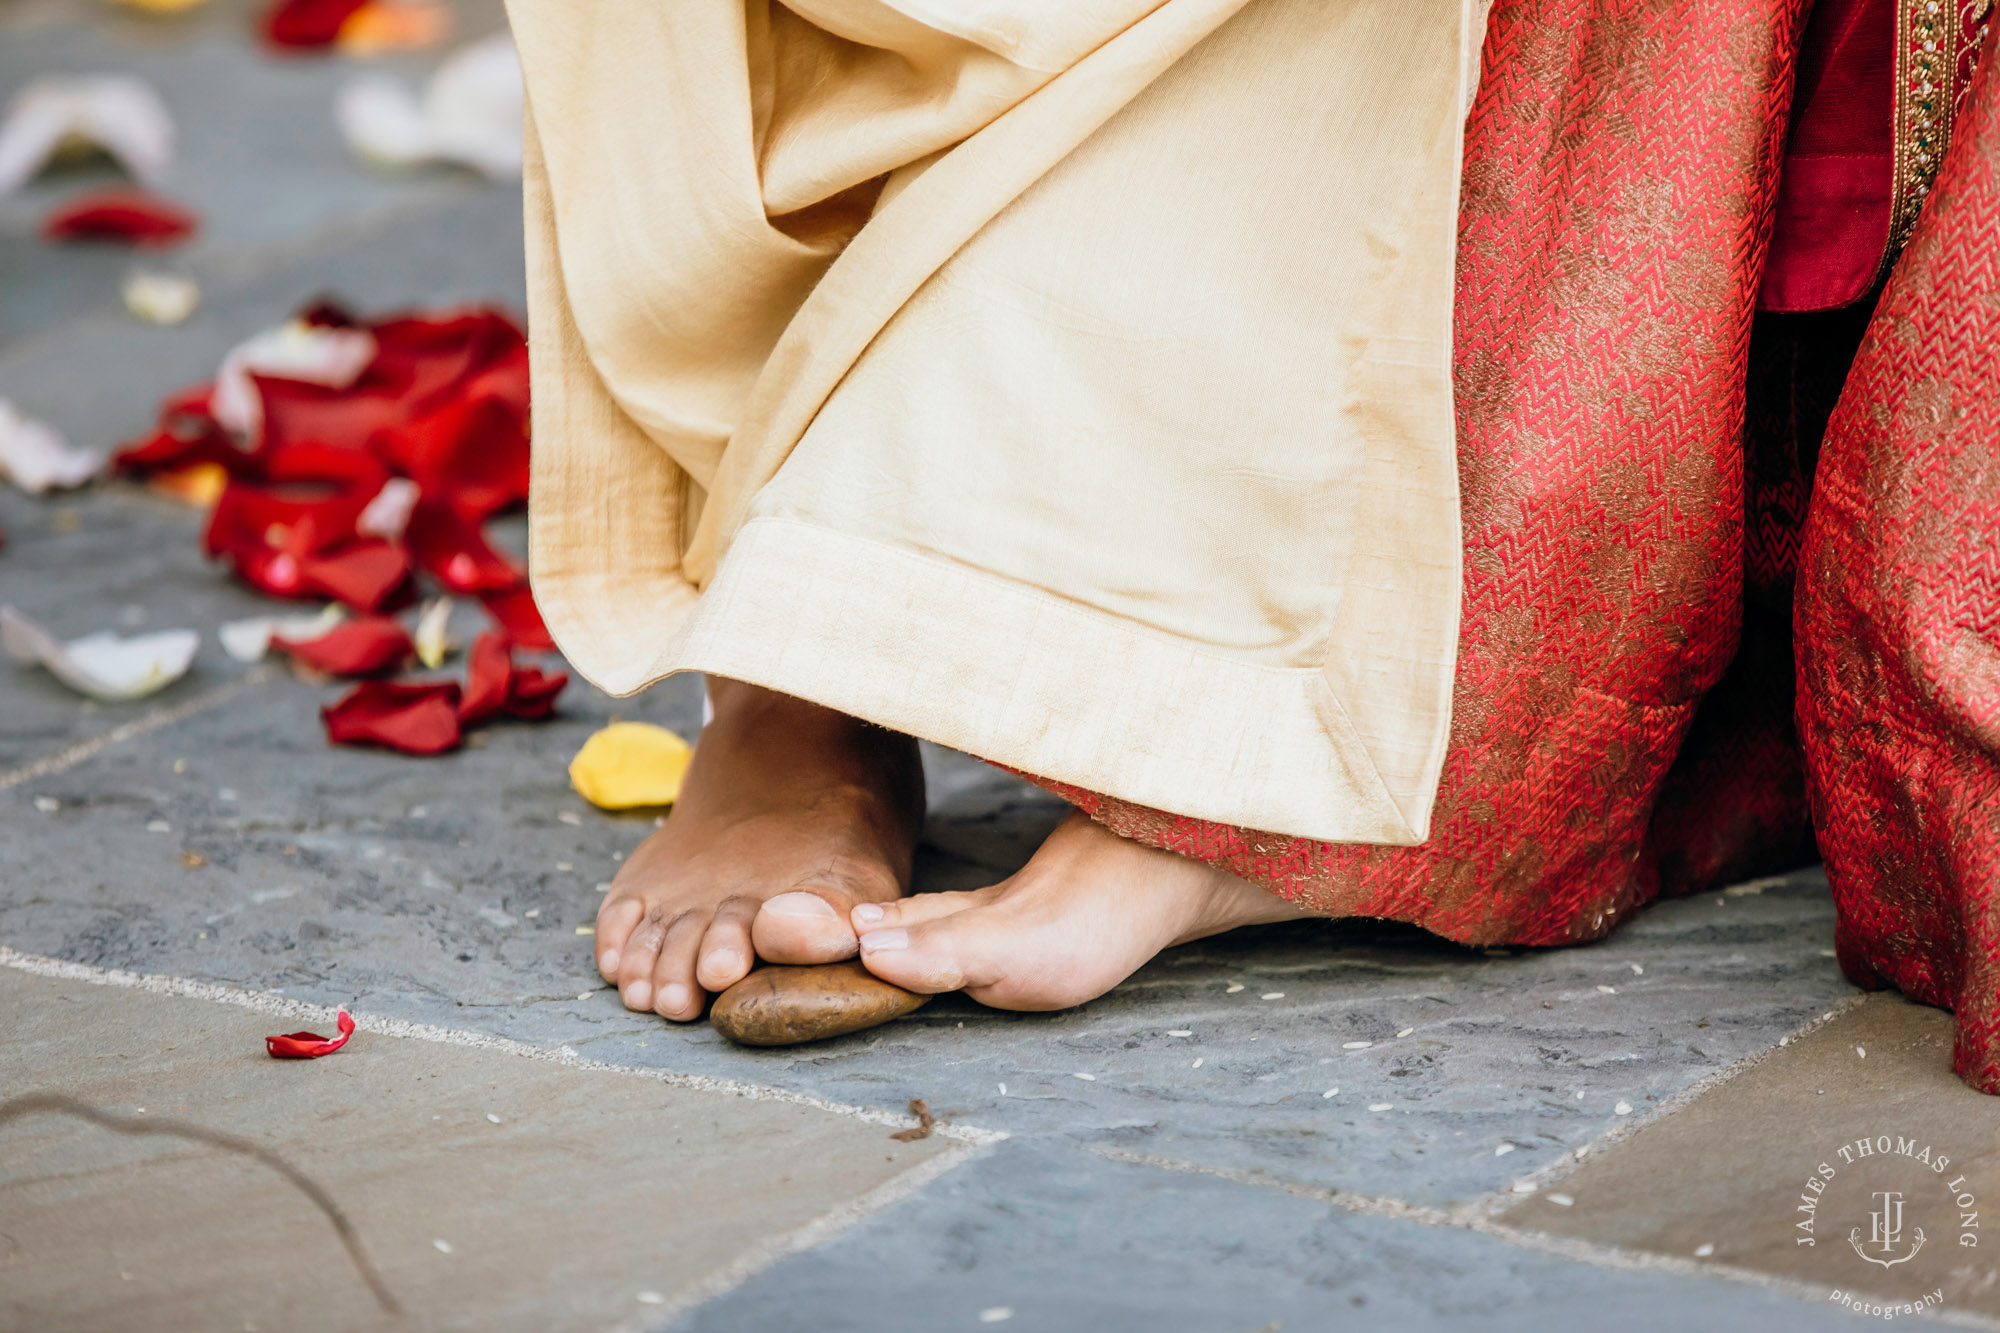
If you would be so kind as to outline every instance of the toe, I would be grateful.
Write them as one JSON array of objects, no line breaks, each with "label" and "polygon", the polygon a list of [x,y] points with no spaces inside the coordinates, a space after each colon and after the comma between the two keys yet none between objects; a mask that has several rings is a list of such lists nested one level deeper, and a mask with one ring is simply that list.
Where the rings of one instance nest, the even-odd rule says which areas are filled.
[{"label": "toe", "polygon": [[620,973],[621,955],[632,932],[646,912],[642,900],[630,897],[608,897],[600,907],[595,928],[596,959],[602,975],[606,981],[616,983]]},{"label": "toe", "polygon": [[652,1008],[663,1017],[676,1021],[689,1021],[701,1017],[706,997],[695,981],[696,958],[710,920],[703,913],[688,911],[680,914],[668,927],[652,977]]},{"label": "toe", "polygon": [[769,962],[784,964],[815,964],[833,962],[853,957],[859,949],[854,929],[849,925],[845,901],[838,906],[817,892],[797,891],[777,895],[765,901],[753,922],[751,938],[757,956]]},{"label": "toe", "polygon": [[642,1011],[651,1009],[653,1002],[652,978],[657,967],[660,950],[666,936],[668,923],[656,912],[647,910],[631,930],[618,954],[618,962],[614,979],[628,1008]]},{"label": "toe", "polygon": [[990,890],[919,893],[886,902],[866,902],[858,904],[851,911],[851,922],[856,934],[890,929],[901,928],[932,921],[981,905],[989,901]]},{"label": "toe", "polygon": [[699,946],[695,977],[700,986],[711,992],[721,992],[748,974],[755,958],[751,937],[751,924],[757,914],[758,904],[750,898],[732,897],[720,905]]},{"label": "toe", "polygon": [[984,920],[991,912],[965,911],[904,927],[879,928],[863,933],[859,939],[861,962],[875,975],[912,991],[934,994],[969,988],[984,988],[1002,980],[1003,972],[991,955],[991,923]]}]

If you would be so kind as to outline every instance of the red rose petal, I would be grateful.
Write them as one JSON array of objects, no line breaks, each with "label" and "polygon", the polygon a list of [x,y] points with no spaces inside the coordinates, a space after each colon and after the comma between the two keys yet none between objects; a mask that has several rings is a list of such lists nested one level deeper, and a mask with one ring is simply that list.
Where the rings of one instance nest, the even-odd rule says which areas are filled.
[{"label": "red rose petal", "polygon": [[364,616],[342,623],[318,638],[300,641],[274,637],[270,646],[289,655],[293,660],[328,674],[348,676],[373,674],[397,666],[414,654],[416,648],[408,632],[395,620],[381,616]]},{"label": "red rose petal", "polygon": [[407,753],[429,755],[454,750],[461,740],[461,728],[456,707],[461,690],[455,682],[410,683],[390,681],[366,681],[333,704],[322,708],[322,718],[329,739],[333,744],[382,746]]},{"label": "red rose petal", "polygon": [[368,0],[279,0],[263,17],[263,34],[267,42],[278,47],[309,49],[330,46],[337,38],[341,27],[353,14],[365,6]]},{"label": "red rose petal", "polygon": [[468,654],[466,687],[459,708],[459,718],[465,726],[475,725],[499,714],[507,705],[514,670],[506,640],[496,634],[481,634]]},{"label": "red rose petal", "polygon": [[308,1031],[266,1037],[267,1053],[274,1058],[289,1059],[312,1059],[331,1054],[345,1045],[355,1030],[354,1019],[343,1009],[337,1013],[338,1038],[329,1039]]},{"label": "red rose petal", "polygon": [[546,673],[535,667],[515,667],[509,643],[502,635],[490,633],[479,636],[468,655],[467,686],[459,709],[460,721],[469,728],[503,713],[527,720],[540,720],[554,712],[555,700],[569,680],[565,673]]},{"label": "red rose petal", "polygon": [[510,643],[517,647],[532,651],[552,651],[557,648],[539,612],[529,588],[525,584],[514,589],[482,595],[484,605]]},{"label": "red rose petal", "polygon": [[529,449],[524,417],[521,411],[495,396],[455,399],[427,415],[381,430],[373,437],[372,446],[387,461],[420,484],[426,492],[449,496],[452,508],[475,521],[527,500]]},{"label": "red rose petal", "polygon": [[47,241],[106,241],[162,247],[187,239],[198,228],[198,216],[164,199],[140,189],[119,187],[88,192],[60,204],[42,220],[41,235]]},{"label": "red rose petal", "polygon": [[515,669],[510,684],[507,710],[510,715],[526,720],[539,720],[553,714],[557,697],[566,686],[569,678],[565,672],[544,672],[533,666]]},{"label": "red rose petal", "polygon": [[301,562],[302,581],[311,590],[360,611],[378,611],[390,606],[404,589],[410,573],[409,561],[402,549],[383,540],[363,538],[325,557],[309,557]]},{"label": "red rose petal", "polygon": [[435,499],[428,485],[411,512],[404,540],[414,564],[440,581],[450,591],[463,594],[507,591],[524,584],[526,574],[490,546],[477,521],[456,509],[448,500]]}]

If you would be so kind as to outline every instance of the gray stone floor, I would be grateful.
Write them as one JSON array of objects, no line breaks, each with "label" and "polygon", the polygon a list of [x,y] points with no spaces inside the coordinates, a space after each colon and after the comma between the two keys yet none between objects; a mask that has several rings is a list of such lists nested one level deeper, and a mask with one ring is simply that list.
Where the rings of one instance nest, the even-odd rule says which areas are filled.
[{"label": "gray stone floor", "polygon": [[[1865,1111],[1872,1089],[1928,1083],[1965,1160],[1992,1161],[2000,1115],[1988,1099],[1955,1096],[1935,1041],[1892,1042],[1864,1065],[1837,1060],[1842,1025],[1866,1021],[1923,1033],[1936,1015],[1859,1005],[1831,959],[1832,906],[1815,871],[1655,908],[1596,947],[1492,956],[1372,922],[1265,928],[1171,951],[1103,1000],[1064,1015],[1005,1015],[950,997],[893,1026],[808,1049],[758,1052],[625,1012],[596,976],[580,925],[655,815],[598,813],[569,791],[564,767],[585,735],[615,716],[699,730],[699,687],[682,679],[626,701],[574,684],[551,723],[495,726],[461,754],[429,761],[325,746],[315,711],[334,691],[222,656],[212,628],[267,606],[199,557],[196,514],[126,485],[38,501],[0,487],[0,596],[69,636],[107,627],[201,627],[206,644],[191,676],[140,705],[89,706],[37,671],[0,667],[0,957],[35,980],[0,983],[0,1032],[27,1030],[62,986],[100,1022],[134,991],[48,977],[49,961],[220,987],[177,1003],[347,1004],[372,1025],[314,1086],[360,1116],[420,1052],[355,1059],[399,1022],[671,1078],[749,1117],[743,1086],[891,1120],[918,1096],[967,1133],[947,1170],[880,1208],[837,1209],[797,1252],[664,1265],[659,1309],[603,1303],[589,1285],[610,1279],[514,1239],[509,1271],[578,1287],[555,1305],[468,1307],[471,1326],[934,1329],[1004,1322],[1037,1329],[1797,1327],[1832,1325],[1825,1274],[1786,1266],[1795,1190],[1819,1159],[1817,1091],[1831,1078]],[[208,228],[181,259],[207,296],[195,319],[173,330],[140,326],[117,303],[125,254],[41,246],[32,227],[78,174],[0,202],[0,395],[94,446],[138,434],[162,393],[210,375],[224,348],[322,292],[369,310],[470,299],[521,305],[519,193],[447,169],[387,175],[350,162],[331,132],[330,100],[351,62],[267,60],[244,40],[245,6],[222,0],[171,23],[76,4],[0,0],[0,99],[35,72],[129,69],[155,80],[181,123],[184,158],[170,191],[204,212]],[[933,749],[920,889],[986,883],[1018,864],[1062,811],[1054,800],[967,757]],[[47,1219],[95,1198],[58,1164],[89,1132],[0,1126],[0,1237],[17,1211]],[[765,1141],[732,1159],[750,1218],[783,1214],[813,1132],[751,1117]],[[1720,1138],[1739,1127],[1706,1111],[1752,1076],[1774,1081],[1737,1157],[1645,1149],[1650,1136],[1704,1113]],[[561,1133],[615,1133],[549,1084],[584,1074],[492,1053],[471,1077],[568,1106]],[[92,1327],[92,1228],[68,1226],[76,1304],[43,1282],[32,1327]],[[61,1085],[122,1099],[71,1070],[59,1026],[1,1070],[6,1092]],[[168,1084],[258,1077],[193,1038],[148,1067]],[[1995,1270],[1959,1256],[1945,1317],[1991,1327]],[[662,1141],[628,1165],[674,1189],[706,1155]],[[304,1153],[327,1107],[279,1103],[265,1136]],[[560,1146],[528,1136],[522,1190],[561,1188]],[[684,1244],[684,1221],[633,1210],[630,1234],[662,1251]],[[466,4],[461,33],[495,27],[495,7]],[[31,1308],[4,1303],[13,1248],[0,1263],[0,1327]],[[1847,1278],[1878,1297],[1902,1290],[1877,1270]],[[1630,1157],[1597,1193],[1575,1183]],[[1698,1186],[1692,1215],[1657,1200]],[[1717,1250],[1696,1256],[1684,1242],[1712,1230]],[[452,1169],[486,1170],[462,1147]]]}]

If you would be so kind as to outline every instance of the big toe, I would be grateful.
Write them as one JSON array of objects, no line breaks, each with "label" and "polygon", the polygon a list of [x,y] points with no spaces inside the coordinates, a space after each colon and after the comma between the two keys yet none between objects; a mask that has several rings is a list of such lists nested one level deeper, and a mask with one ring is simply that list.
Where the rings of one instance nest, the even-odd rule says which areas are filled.
[{"label": "big toe", "polygon": [[768,962],[782,964],[813,964],[833,962],[855,957],[859,944],[846,912],[815,892],[796,891],[777,895],[764,902],[753,923],[752,938],[757,955]]},{"label": "big toe", "polygon": [[976,910],[903,927],[872,930],[859,937],[860,960],[875,976],[915,992],[933,994],[990,985],[1005,971],[993,960],[989,925]]}]

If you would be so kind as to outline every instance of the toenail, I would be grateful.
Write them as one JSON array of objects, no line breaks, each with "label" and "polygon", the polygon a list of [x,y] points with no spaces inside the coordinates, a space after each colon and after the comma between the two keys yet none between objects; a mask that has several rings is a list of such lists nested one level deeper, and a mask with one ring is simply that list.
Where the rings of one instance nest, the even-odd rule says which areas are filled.
[{"label": "toenail", "polygon": [[853,911],[853,919],[857,922],[863,924],[870,924],[880,921],[885,915],[885,911],[880,905],[872,903],[863,903],[855,907]]},{"label": "toenail", "polygon": [[743,966],[743,957],[738,951],[731,949],[721,949],[710,953],[702,959],[702,966],[709,970],[738,968]]},{"label": "toenail", "polygon": [[860,936],[860,948],[864,954],[905,949],[908,945],[908,934],[906,930],[897,929],[871,932]]},{"label": "toenail", "polygon": [[658,1008],[665,1012],[678,1013],[688,1007],[690,995],[687,987],[679,983],[670,983],[661,990],[658,1000]]},{"label": "toenail", "polygon": [[773,897],[764,904],[764,911],[783,917],[837,919],[837,911],[822,898],[814,894],[803,892],[790,892]]},{"label": "toenail", "polygon": [[615,972],[621,956],[617,950],[613,949],[602,953],[599,960],[601,970],[607,973]]},{"label": "toenail", "polygon": [[642,980],[631,983],[624,993],[624,999],[629,1007],[641,1009],[649,1007],[651,998],[651,984]]}]

